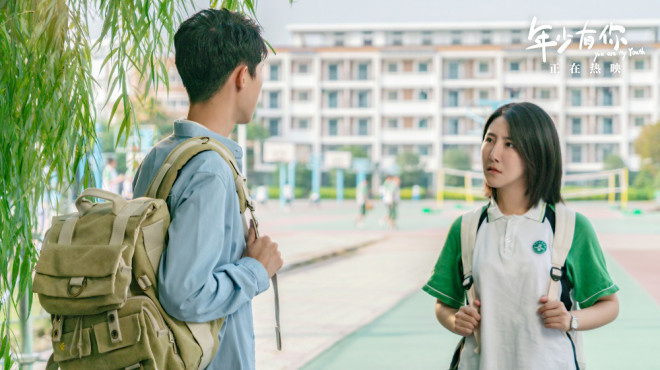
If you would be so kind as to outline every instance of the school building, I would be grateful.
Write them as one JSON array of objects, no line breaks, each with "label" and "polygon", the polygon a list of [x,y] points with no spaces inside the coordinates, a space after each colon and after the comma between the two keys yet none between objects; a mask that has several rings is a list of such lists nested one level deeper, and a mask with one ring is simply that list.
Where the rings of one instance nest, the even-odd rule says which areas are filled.
[{"label": "school building", "polygon": [[[436,23],[428,24],[337,24],[288,26],[294,41],[291,46],[275,47],[276,53],[269,56],[263,68],[264,85],[256,115],[271,135],[268,141],[294,142],[299,163],[344,146],[362,146],[370,156],[375,173],[382,173],[393,167],[398,152],[412,151],[418,154],[427,172],[436,173],[443,163],[443,153],[450,149],[461,148],[471,155],[474,169],[480,169],[480,146],[483,121],[497,105],[510,101],[531,101],[545,109],[556,123],[560,135],[566,172],[588,172],[602,170],[604,158],[613,153],[618,154],[632,170],[638,170],[641,164],[633,146],[642,126],[657,122],[660,117],[660,20],[623,20],[615,24],[605,21],[534,23],[537,32],[530,32],[531,21],[519,22]],[[172,63],[170,93],[157,95],[171,112],[186,113],[187,97]],[[272,172],[276,165],[262,162],[258,146],[255,150],[255,170]],[[544,41],[557,43],[544,49],[547,61],[543,62],[543,48],[532,48],[544,31],[549,35]]]}]

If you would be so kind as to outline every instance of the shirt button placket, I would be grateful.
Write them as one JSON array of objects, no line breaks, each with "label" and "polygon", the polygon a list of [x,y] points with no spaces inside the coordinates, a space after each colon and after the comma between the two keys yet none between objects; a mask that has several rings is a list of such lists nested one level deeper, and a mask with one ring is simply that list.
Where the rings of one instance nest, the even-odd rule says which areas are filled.
[{"label": "shirt button placket", "polygon": [[505,249],[504,247],[505,254],[510,255],[512,251],[511,232],[512,227],[510,218],[506,223],[505,238]]}]

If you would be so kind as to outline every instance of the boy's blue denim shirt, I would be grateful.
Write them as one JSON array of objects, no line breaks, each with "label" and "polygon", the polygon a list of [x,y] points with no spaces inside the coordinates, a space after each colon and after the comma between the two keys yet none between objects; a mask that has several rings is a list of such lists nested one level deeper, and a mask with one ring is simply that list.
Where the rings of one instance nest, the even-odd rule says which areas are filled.
[{"label": "boy's blue denim shirt", "polygon": [[[267,272],[261,263],[251,257],[243,257],[246,244],[233,174],[228,164],[214,151],[206,151],[195,156],[183,167],[171,190],[167,202],[171,217],[171,223],[168,230],[169,242],[163,253],[158,273],[159,299],[164,309],[172,316],[182,321],[205,322],[226,316],[226,320],[219,333],[220,345],[217,353],[208,369],[255,369],[255,343],[251,300],[256,296],[269,288],[269,280]],[[177,120],[174,124],[174,133],[154,146],[142,163],[136,175],[133,186],[135,197],[144,196],[151,182],[167,156],[176,145],[191,137],[206,136],[219,140],[233,153],[240,168],[243,153],[241,147],[233,141],[216,133],[197,123],[185,120]]]}]

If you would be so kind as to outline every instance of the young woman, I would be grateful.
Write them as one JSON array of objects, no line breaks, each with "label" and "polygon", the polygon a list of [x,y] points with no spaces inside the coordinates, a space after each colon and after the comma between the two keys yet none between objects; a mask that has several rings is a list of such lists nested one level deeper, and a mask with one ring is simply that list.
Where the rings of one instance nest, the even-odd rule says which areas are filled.
[{"label": "young woman", "polygon": [[[589,221],[581,214],[576,214],[573,241],[564,266],[561,301],[548,301],[554,227],[554,205],[562,201],[560,194],[562,167],[559,139],[552,119],[539,107],[530,103],[512,103],[499,108],[489,118],[484,127],[481,150],[486,189],[491,202],[482,210],[484,219],[477,231],[472,262],[472,273],[475,295],[473,305],[466,305],[461,254],[461,216],[453,223],[431,278],[423,289],[437,299],[435,310],[438,321],[451,332],[466,337],[459,364],[459,369],[574,369],[579,368],[572,339],[566,333],[572,330],[590,330],[604,325],[614,320],[618,314],[617,286],[611,280],[595,233]],[[476,328],[480,335],[479,352],[475,352],[477,342],[473,334]]]}]

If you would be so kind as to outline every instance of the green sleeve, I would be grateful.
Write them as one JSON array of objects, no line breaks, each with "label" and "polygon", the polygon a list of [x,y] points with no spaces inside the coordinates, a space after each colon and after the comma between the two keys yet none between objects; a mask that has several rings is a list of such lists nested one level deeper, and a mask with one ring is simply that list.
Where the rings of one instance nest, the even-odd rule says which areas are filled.
[{"label": "green sleeve", "polygon": [[449,306],[457,309],[464,305],[465,299],[465,291],[462,286],[462,269],[460,237],[461,222],[462,216],[455,220],[450,229],[445,243],[434,269],[432,276],[422,289],[429,294]]},{"label": "green sleeve", "polygon": [[613,282],[608,272],[604,256],[595,232],[591,224],[586,217],[581,214],[576,213],[575,231],[572,245],[566,260],[566,266],[569,282],[572,284],[574,297],[581,308],[586,308],[592,306],[599,298],[616,293],[619,289]]}]

